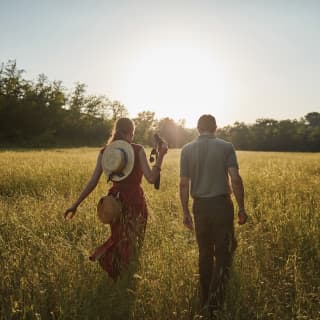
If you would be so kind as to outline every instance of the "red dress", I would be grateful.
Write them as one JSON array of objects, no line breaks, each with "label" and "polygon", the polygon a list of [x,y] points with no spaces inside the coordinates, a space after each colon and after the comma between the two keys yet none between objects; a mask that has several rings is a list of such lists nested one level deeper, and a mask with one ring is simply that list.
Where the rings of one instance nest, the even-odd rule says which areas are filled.
[{"label": "red dress", "polygon": [[117,279],[120,274],[122,269],[127,267],[143,240],[146,227],[148,213],[145,198],[141,184],[143,173],[140,166],[139,156],[138,154],[143,146],[132,143],[135,155],[134,166],[132,171],[128,177],[119,182],[114,182],[108,193],[116,196],[118,193],[122,204],[122,216],[120,220],[111,224],[111,235],[109,239],[95,250],[90,256],[90,260],[94,261],[98,260],[103,269],[114,279]]}]

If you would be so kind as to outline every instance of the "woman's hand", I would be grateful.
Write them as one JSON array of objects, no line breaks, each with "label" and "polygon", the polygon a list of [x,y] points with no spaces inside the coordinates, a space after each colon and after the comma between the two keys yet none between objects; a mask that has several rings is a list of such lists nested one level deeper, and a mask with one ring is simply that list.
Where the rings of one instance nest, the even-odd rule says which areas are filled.
[{"label": "woman's hand", "polygon": [[158,151],[159,152],[159,156],[163,157],[167,152],[168,150],[168,146],[167,142],[163,141],[163,144],[162,142],[161,146]]},{"label": "woman's hand", "polygon": [[64,213],[64,218],[67,219],[72,219],[76,213],[77,207],[76,205],[72,205],[71,207],[67,209]]}]

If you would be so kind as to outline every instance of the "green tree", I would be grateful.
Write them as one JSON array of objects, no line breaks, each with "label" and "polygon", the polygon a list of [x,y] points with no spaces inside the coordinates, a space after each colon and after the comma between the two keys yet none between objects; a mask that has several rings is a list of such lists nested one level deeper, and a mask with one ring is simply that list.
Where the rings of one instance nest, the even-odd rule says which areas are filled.
[{"label": "green tree", "polygon": [[137,142],[142,144],[151,146],[153,143],[153,134],[155,133],[158,123],[156,119],[155,118],[155,113],[150,111],[145,111],[138,113],[137,117],[133,119],[136,127],[135,132],[135,139]]},{"label": "green tree", "polygon": [[320,113],[316,112],[311,112],[306,115],[305,114],[305,118],[309,125],[313,127],[319,127],[320,125]]},{"label": "green tree", "polygon": [[112,101],[108,106],[109,109],[111,114],[111,119],[114,121],[122,117],[128,117],[128,112],[125,106],[118,101]]},{"label": "green tree", "polygon": [[86,89],[86,85],[82,83],[76,83],[76,85],[72,92],[70,97],[69,100],[69,108],[73,114],[74,113],[76,115],[80,115],[81,111],[85,111],[86,105],[86,95],[85,97]]}]

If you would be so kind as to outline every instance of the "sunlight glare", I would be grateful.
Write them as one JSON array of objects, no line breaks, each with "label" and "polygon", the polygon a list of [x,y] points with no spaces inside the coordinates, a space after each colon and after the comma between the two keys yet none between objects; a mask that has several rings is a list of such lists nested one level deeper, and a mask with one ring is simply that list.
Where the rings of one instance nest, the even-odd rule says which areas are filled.
[{"label": "sunlight glare", "polygon": [[146,52],[134,61],[127,76],[126,85],[125,99],[131,109],[136,108],[140,112],[146,110],[154,111],[159,118],[168,117],[172,118],[176,120],[185,119],[187,127],[194,127],[197,119],[200,113],[216,113],[217,108],[221,111],[225,102],[227,88],[223,70],[223,65],[218,63],[213,56],[204,50],[192,48],[174,48],[170,47],[150,50]]}]

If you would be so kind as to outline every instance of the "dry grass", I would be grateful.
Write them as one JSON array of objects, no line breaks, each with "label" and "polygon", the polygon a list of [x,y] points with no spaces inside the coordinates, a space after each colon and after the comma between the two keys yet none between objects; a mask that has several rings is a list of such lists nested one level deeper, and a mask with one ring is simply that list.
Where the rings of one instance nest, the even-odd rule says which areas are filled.
[{"label": "dry grass", "polygon": [[[81,206],[75,219],[66,223],[62,216],[63,212],[75,199],[90,176],[96,160],[97,149],[69,149],[63,150],[0,153],[0,319],[199,319],[197,259],[197,249],[194,235],[182,227],[181,210],[178,196],[179,150],[170,150],[163,168],[160,192],[143,182],[149,208],[149,219],[146,237],[138,265],[132,266],[132,270],[117,283],[113,283],[97,264],[88,260],[89,252],[107,238],[110,229],[100,224],[95,214],[95,206],[99,198],[108,188],[104,176],[97,188]],[[236,228],[238,243],[226,304],[222,319],[320,319],[320,154],[313,154],[239,152],[240,166],[246,189],[246,199],[250,220],[245,226]]]}]

